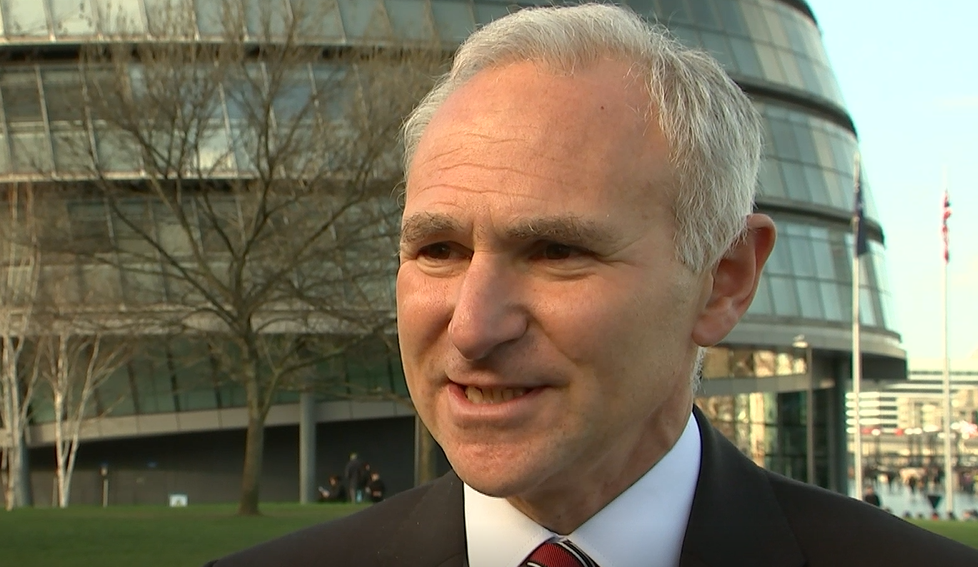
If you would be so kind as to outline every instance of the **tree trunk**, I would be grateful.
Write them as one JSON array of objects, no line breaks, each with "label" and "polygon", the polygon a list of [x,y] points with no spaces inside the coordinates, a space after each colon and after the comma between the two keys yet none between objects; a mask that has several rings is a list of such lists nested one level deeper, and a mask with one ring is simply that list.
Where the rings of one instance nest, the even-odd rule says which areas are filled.
[{"label": "tree trunk", "polygon": [[245,454],[242,481],[242,487],[237,514],[242,515],[259,515],[259,491],[262,468],[264,440],[264,417],[256,415],[254,411],[249,411],[249,418],[246,435]]},{"label": "tree trunk", "polygon": [[27,446],[22,436],[19,441],[15,441],[10,449],[8,482],[10,485],[7,505],[7,509],[28,507],[32,507],[32,492],[30,484],[30,471]]}]

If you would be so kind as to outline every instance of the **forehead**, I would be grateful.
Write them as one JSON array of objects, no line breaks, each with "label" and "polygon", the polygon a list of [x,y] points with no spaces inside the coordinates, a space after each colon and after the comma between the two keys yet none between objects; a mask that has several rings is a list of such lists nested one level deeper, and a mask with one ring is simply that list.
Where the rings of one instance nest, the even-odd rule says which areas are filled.
[{"label": "forehead", "polygon": [[652,210],[671,209],[671,177],[667,143],[656,125],[647,120],[649,99],[643,86],[631,76],[627,65],[611,61],[568,75],[556,75],[532,63],[519,63],[479,73],[449,97],[435,115],[421,139],[408,173],[404,216],[406,229],[420,219],[425,233],[464,218],[466,226],[478,216],[508,225],[507,232],[549,232],[588,231],[591,226],[629,220],[639,223],[655,214]]}]

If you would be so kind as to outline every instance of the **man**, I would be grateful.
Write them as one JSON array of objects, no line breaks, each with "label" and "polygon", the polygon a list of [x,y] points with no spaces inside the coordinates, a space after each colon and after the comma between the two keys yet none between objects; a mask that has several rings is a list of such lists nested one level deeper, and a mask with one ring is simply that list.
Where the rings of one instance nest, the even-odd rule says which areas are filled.
[{"label": "man", "polygon": [[385,497],[386,491],[386,487],[378,472],[374,471],[370,473],[370,479],[367,483],[366,488],[366,494],[370,501],[375,504],[381,502]]},{"label": "man", "polygon": [[358,503],[362,501],[362,489],[366,475],[366,466],[355,451],[349,455],[349,459],[344,469],[344,476],[349,499],[351,503]]},{"label": "man", "polygon": [[[749,101],[710,57],[683,49],[622,8],[589,5],[520,11],[480,29],[460,48],[450,72],[405,124],[406,187],[397,288],[399,338],[406,379],[419,415],[445,451],[455,471],[433,483],[401,494],[356,515],[282,538],[217,562],[217,567],[342,565],[403,567],[640,566],[721,566],[976,565],[977,553],[858,502],[767,473],[745,458],[692,407],[701,349],[722,340],[748,308],[776,234],[771,218],[750,212],[761,145],[759,120]],[[375,539],[369,548],[349,543],[368,530]]]}]

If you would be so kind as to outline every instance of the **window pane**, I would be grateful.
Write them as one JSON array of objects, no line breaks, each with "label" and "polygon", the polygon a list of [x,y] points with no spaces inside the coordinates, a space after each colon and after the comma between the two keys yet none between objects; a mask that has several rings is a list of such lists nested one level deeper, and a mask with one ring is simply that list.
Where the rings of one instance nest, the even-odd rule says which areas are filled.
[{"label": "window pane", "polygon": [[801,315],[806,318],[815,319],[824,319],[824,312],[821,305],[821,296],[818,283],[814,280],[806,279],[800,279],[796,281],[800,299],[801,311]]},{"label": "window pane", "polygon": [[490,22],[508,15],[510,12],[506,4],[498,4],[479,1],[474,3],[475,17],[477,26],[482,26]]},{"label": "window pane", "polygon": [[38,89],[37,76],[33,68],[20,71],[7,71],[0,76],[0,92],[3,98],[4,110],[8,123],[31,122],[42,122],[42,116],[40,94]]},{"label": "window pane", "polygon": [[744,36],[748,36],[748,31],[739,6],[740,2],[733,0],[716,0],[715,5],[725,28],[729,32]]},{"label": "window pane", "polygon": [[792,264],[794,268],[793,274],[814,277],[816,274],[814,256],[810,239],[800,236],[789,236],[788,241]]},{"label": "window pane", "polygon": [[338,0],[339,9],[347,39],[353,41],[362,38],[384,38],[388,40],[391,36],[390,25],[382,4],[379,0]]},{"label": "window pane", "polygon": [[720,29],[719,22],[711,6],[711,0],[687,0],[694,22],[700,26],[716,30]]},{"label": "window pane", "polygon": [[767,275],[763,273],[758,282],[758,287],[754,298],[748,310],[748,314],[763,315],[773,315],[773,310]]},{"label": "window pane", "polygon": [[729,37],[732,49],[732,53],[738,67],[743,74],[752,77],[763,77],[763,73],[759,62],[754,44],[750,41],[735,37]]},{"label": "window pane", "polygon": [[175,411],[174,399],[170,373],[166,367],[166,360],[158,348],[149,353],[145,356],[139,357],[131,363],[140,413],[147,414]]},{"label": "window pane", "polygon": [[433,15],[438,34],[443,42],[461,42],[475,30],[474,19],[468,2],[456,0],[430,0]]},{"label": "window pane", "polygon": [[844,314],[839,295],[839,289],[838,284],[822,282],[819,286],[820,293],[825,311],[825,318],[832,321],[841,321],[845,320]]},{"label": "window pane", "polygon": [[686,23],[691,23],[691,19],[689,15],[683,0],[659,0],[661,8],[660,18],[663,22],[671,27],[675,23],[679,22]]},{"label": "window pane", "polygon": [[759,178],[761,193],[768,196],[781,197],[785,197],[786,193],[783,180],[781,176],[780,164],[777,160],[769,158],[765,158],[761,160],[759,172]]},{"label": "window pane", "polygon": [[736,71],[737,67],[732,55],[725,36],[711,32],[701,31],[700,36],[702,39],[703,45],[722,65],[727,71]]},{"label": "window pane", "polygon": [[58,69],[42,69],[42,75],[45,103],[46,101],[48,118],[50,122],[70,121],[80,123],[84,120],[84,98],[80,74],[76,70]]},{"label": "window pane", "polygon": [[431,17],[428,12],[426,3],[413,0],[385,0],[385,4],[395,36],[400,39],[409,40],[426,40],[433,39],[434,33],[431,23]]},{"label": "window pane", "polygon": [[57,170],[63,172],[74,172],[91,171],[94,165],[91,159],[89,140],[87,132],[74,130],[53,131],[53,143],[54,157]]},{"label": "window pane", "polygon": [[48,36],[49,32],[45,10],[42,2],[35,0],[3,0],[4,24],[7,35],[14,36]]},{"label": "window pane", "polygon": [[799,305],[794,282],[791,278],[772,276],[770,279],[771,290],[776,314],[780,316],[796,316],[800,315]]},{"label": "window pane", "polygon": [[119,270],[115,266],[105,265],[95,265],[90,264],[82,266],[83,301],[99,304],[118,304],[122,299]]},{"label": "window pane", "polygon": [[129,370],[124,364],[102,382],[98,389],[98,399],[102,408],[108,415],[115,416],[133,415],[135,411],[135,397],[129,379]]},{"label": "window pane", "polygon": [[11,132],[10,141],[10,146],[12,165],[14,171],[25,173],[47,172],[52,169],[51,155],[48,137],[44,132],[32,131],[24,132]]},{"label": "window pane", "polygon": [[103,32],[111,34],[120,34],[124,35],[145,33],[146,25],[140,0],[95,0],[100,19]]},{"label": "window pane", "polygon": [[50,0],[55,34],[61,37],[65,37],[94,34],[95,29],[94,13],[88,0]]}]

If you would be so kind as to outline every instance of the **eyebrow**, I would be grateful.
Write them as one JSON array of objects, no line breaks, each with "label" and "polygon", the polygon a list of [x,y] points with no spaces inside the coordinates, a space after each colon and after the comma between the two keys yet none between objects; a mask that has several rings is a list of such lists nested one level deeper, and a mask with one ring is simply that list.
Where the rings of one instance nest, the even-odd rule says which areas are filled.
[{"label": "eyebrow", "polygon": [[[520,219],[505,231],[506,238],[512,240],[551,240],[570,244],[607,245],[613,244],[619,240],[608,228],[592,221],[571,215],[550,216]],[[404,219],[401,229],[401,244],[411,244],[428,239],[433,235],[459,232],[463,230],[462,224],[451,216],[439,213],[427,213],[423,212],[414,214]]]}]

